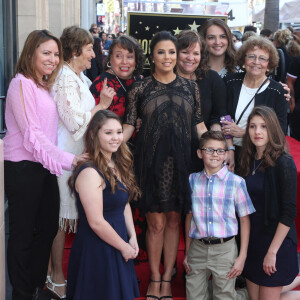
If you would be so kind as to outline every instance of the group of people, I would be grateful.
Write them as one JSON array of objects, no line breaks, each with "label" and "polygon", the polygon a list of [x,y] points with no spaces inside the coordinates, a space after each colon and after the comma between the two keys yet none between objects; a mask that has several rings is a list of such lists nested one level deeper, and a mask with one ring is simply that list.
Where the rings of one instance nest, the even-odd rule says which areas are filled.
[{"label": "group of people", "polygon": [[[172,299],[171,279],[178,248],[181,217],[186,215],[186,256],[185,261],[187,299],[206,299],[208,277],[213,274],[214,299],[235,299],[234,282],[244,269],[250,299],[281,299],[283,287],[293,283],[298,272],[296,231],[294,221],[296,214],[296,168],[286,146],[288,96],[281,84],[268,77],[278,63],[278,54],[272,42],[262,37],[249,38],[236,52],[229,27],[221,19],[209,19],[202,28],[201,35],[191,30],[182,31],[177,37],[166,31],[158,32],[153,36],[150,47],[151,76],[142,78],[144,56],[142,46],[131,36],[122,35],[113,40],[108,50],[103,72],[91,82],[83,72],[91,68],[97,41],[88,31],[76,26],[65,28],[59,40],[47,30],[34,30],[27,38],[7,94],[6,117],[7,133],[4,139],[5,159],[5,190],[9,205],[8,271],[13,289],[13,300],[42,299],[44,285],[61,299],[92,299],[131,300],[140,295],[133,263],[139,252],[139,248],[129,201],[134,201],[147,222],[146,245],[151,275],[146,300]],[[76,232],[70,256],[67,282],[64,277],[62,266],[65,237],[67,232]],[[240,224],[240,245],[237,250],[238,221],[235,215],[237,211]],[[163,255],[163,274],[159,271]]]}]

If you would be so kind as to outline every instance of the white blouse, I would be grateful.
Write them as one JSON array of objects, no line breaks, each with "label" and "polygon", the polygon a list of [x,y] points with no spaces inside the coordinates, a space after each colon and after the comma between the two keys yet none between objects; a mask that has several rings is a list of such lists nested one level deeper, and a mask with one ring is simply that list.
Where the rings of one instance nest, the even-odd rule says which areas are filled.
[{"label": "white blouse", "polygon": [[[59,115],[58,132],[58,147],[73,154],[78,155],[82,153],[84,149],[84,141],[83,137],[91,118],[91,111],[95,106],[95,101],[89,89],[91,82],[83,73],[80,73],[80,78],[68,65],[64,65],[61,73],[53,87],[54,99],[57,105]],[[67,182],[72,172],[66,171],[58,179],[60,194],[61,205],[60,210],[60,228],[66,230],[66,224],[65,220],[68,219],[70,224],[70,231],[76,231],[77,219],[78,217],[76,205],[74,197],[70,193]]]}]

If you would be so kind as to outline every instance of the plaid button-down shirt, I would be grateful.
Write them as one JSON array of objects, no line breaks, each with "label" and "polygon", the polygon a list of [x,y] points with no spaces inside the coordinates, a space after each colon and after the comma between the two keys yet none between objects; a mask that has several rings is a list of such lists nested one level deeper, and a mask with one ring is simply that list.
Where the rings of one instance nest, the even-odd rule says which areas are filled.
[{"label": "plaid button-down shirt", "polygon": [[191,174],[189,178],[190,184],[192,191],[192,219],[189,234],[190,237],[196,239],[209,237],[224,238],[236,235],[238,231],[238,222],[236,218],[236,211],[240,218],[255,212],[253,205],[248,193],[244,179],[228,171],[227,167],[225,165],[221,170],[209,177],[205,171]]}]

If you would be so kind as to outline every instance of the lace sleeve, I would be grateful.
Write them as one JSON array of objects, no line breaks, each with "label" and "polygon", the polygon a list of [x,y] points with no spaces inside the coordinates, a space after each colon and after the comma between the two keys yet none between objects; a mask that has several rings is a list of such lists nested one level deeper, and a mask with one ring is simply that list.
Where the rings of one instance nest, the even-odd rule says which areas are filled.
[{"label": "lace sleeve", "polygon": [[82,110],[81,106],[81,102],[83,101],[79,86],[75,79],[71,76],[61,76],[55,86],[55,94],[54,98],[57,104],[59,116],[62,121],[70,133],[72,137],[75,141],[79,140],[84,134],[86,130],[88,124],[91,118],[91,111],[86,112]]},{"label": "lace sleeve", "polygon": [[195,99],[195,103],[194,118],[194,125],[196,125],[202,122],[203,122],[203,118],[201,110],[201,102],[199,88],[198,89],[198,84],[195,83],[197,82],[191,82],[193,83]]},{"label": "lace sleeve", "polygon": [[128,102],[124,119],[124,123],[127,124],[134,126],[135,126],[136,121],[138,116],[137,107],[139,97],[141,86],[141,81],[139,82],[134,83],[131,89],[128,93]]}]

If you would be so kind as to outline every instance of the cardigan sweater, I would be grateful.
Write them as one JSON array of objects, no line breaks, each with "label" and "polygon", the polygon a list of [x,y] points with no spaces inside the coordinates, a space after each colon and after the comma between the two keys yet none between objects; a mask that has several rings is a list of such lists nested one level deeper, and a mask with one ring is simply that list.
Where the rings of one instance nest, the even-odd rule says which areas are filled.
[{"label": "cardigan sweater", "polygon": [[275,166],[266,168],[264,176],[264,201],[263,205],[264,209],[264,222],[267,232],[274,235],[276,231],[279,222],[291,228],[286,236],[297,244],[297,237],[295,225],[297,194],[297,170],[293,158],[288,154],[283,154],[275,161]]},{"label": "cardigan sweater", "polygon": [[203,79],[197,81],[200,93],[200,98],[202,113],[205,124],[208,129],[212,125],[220,122],[220,117],[226,115],[226,87],[224,82],[217,72],[212,70],[208,70]]},{"label": "cardigan sweater", "polygon": [[[287,111],[288,105],[285,99],[284,94],[284,90],[281,84],[269,78],[270,82],[266,89],[255,96],[254,102],[254,106],[264,105],[273,108],[278,118],[281,127],[284,133],[286,133],[287,127]],[[229,74],[224,78],[227,88],[227,107],[228,115],[229,113],[234,121],[235,119],[235,115],[238,103],[243,81],[245,76],[245,72],[241,73],[235,73]]]}]

